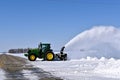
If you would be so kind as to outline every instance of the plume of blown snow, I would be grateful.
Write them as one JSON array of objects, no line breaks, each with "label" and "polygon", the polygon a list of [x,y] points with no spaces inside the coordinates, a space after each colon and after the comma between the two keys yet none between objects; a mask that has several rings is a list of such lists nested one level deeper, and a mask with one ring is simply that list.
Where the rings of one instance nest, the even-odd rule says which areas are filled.
[{"label": "plume of blown snow", "polygon": [[120,58],[120,29],[113,26],[94,26],[96,27],[91,28],[93,29],[87,30],[81,33],[76,36],[65,45],[66,49],[66,52],[68,52],[68,57],[71,59],[76,59],[86,57],[88,56],[93,57],[98,57],[98,58],[102,57],[111,58],[111,57],[116,58]]}]

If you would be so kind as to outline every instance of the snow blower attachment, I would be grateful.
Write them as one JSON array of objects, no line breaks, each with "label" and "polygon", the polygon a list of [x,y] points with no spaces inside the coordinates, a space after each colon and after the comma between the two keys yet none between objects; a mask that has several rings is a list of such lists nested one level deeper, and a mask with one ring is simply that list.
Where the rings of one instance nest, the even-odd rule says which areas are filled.
[{"label": "snow blower attachment", "polygon": [[63,53],[65,48],[64,46],[63,46],[60,51],[60,53],[56,54],[57,58],[60,60],[67,60],[67,53]]},{"label": "snow blower attachment", "polygon": [[38,58],[43,58],[44,61],[52,61],[56,60],[58,61],[61,60],[59,61],[67,60],[67,55],[68,54],[64,53],[63,54],[65,47],[62,47],[60,51],[60,53],[54,54],[53,50],[51,49],[50,44],[44,43],[45,44],[41,43],[40,44],[39,46],[38,44],[38,48],[30,49],[29,49],[27,54],[23,54],[27,57],[29,57],[27,58],[31,61],[35,61],[37,57]]}]

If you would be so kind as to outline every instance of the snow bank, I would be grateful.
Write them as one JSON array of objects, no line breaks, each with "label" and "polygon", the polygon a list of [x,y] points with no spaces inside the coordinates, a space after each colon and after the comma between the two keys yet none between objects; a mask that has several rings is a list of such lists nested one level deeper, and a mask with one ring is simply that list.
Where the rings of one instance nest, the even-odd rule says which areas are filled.
[{"label": "snow bank", "polygon": [[[35,66],[36,67],[42,68],[43,70],[51,73],[51,74],[56,76],[59,77],[63,78],[65,80],[115,80],[120,79],[120,59],[116,59],[112,58],[108,59],[104,57],[102,57],[99,59],[96,57],[85,57],[87,58],[76,59],[72,59],[68,61],[44,61],[38,60],[34,62],[28,62],[31,64]],[[31,71],[23,70],[24,76],[27,78],[32,78],[30,79],[36,78],[37,80],[37,75],[36,77],[33,73],[33,78],[30,77]],[[15,56],[19,56],[21,55],[17,55]],[[21,57],[23,57],[22,54]]]},{"label": "snow bank", "polygon": [[120,60],[117,60],[113,58],[109,59],[107,59],[104,57],[103,57],[99,59],[95,57],[96,58],[86,57],[88,58],[83,58],[78,60],[78,59],[71,60],[69,61],[43,61],[29,62],[32,64],[37,67],[41,68],[46,71],[51,73],[51,74],[56,76],[59,77],[63,78],[65,80],[119,80],[120,78]]},{"label": "snow bank", "polygon": [[70,53],[68,55],[68,57],[71,59],[78,59],[89,56],[93,57],[97,57],[99,58],[104,57],[109,58],[113,57],[114,58],[120,58],[120,53],[119,55],[120,51],[120,29],[118,28],[113,27],[115,26],[96,26],[89,30],[87,30],[79,34],[71,40],[65,45],[66,49],[66,52]]},{"label": "snow bank", "polygon": [[23,55],[26,53],[6,53],[7,55],[11,55],[20,57],[28,59],[27,58],[27,57]]},{"label": "snow bank", "polygon": [[108,61],[104,60],[106,61],[99,62],[99,63],[95,69],[94,68],[94,72],[99,74],[103,76],[116,78],[120,78],[120,60],[110,59]]}]

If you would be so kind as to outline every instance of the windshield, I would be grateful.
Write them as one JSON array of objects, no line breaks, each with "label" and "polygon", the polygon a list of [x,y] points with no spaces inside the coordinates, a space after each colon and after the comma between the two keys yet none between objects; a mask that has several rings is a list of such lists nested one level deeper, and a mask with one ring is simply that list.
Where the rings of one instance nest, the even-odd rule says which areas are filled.
[{"label": "windshield", "polygon": [[48,46],[43,44],[42,47],[42,52],[44,53],[46,51]]}]

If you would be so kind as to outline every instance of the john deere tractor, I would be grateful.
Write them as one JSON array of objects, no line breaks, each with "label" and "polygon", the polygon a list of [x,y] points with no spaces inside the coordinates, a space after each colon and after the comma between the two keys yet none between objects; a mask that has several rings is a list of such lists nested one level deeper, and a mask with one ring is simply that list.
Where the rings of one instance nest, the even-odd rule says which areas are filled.
[{"label": "john deere tractor", "polygon": [[49,43],[40,43],[38,46],[38,48],[30,49],[29,49],[27,54],[25,54],[26,58],[27,56],[30,61],[35,61],[37,57],[38,58],[42,58],[44,61],[48,61],[59,60],[67,60],[67,54],[63,53],[65,47],[62,47],[60,51],[60,53],[56,54],[54,54],[53,50],[51,48]]}]

